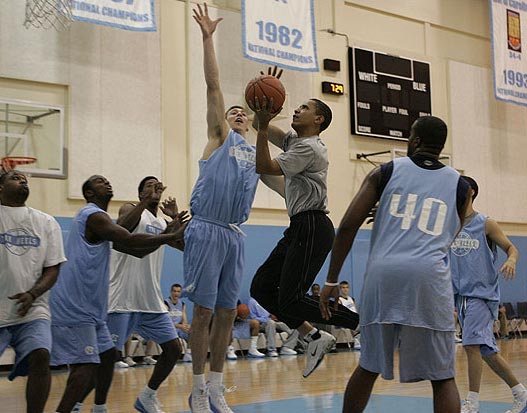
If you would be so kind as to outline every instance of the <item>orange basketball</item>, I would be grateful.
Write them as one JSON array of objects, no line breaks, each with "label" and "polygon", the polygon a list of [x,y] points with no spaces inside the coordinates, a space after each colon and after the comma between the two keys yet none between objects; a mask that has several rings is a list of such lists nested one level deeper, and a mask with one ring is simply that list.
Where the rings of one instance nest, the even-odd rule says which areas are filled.
[{"label": "orange basketball", "polygon": [[248,306],[245,304],[239,304],[237,308],[237,314],[239,318],[244,319],[248,317],[250,313]]},{"label": "orange basketball", "polygon": [[245,96],[246,102],[253,111],[256,109],[250,104],[255,101],[256,96],[262,105],[263,98],[267,97],[268,102],[272,97],[273,101],[272,113],[280,110],[284,103],[286,95],[285,89],[281,81],[276,77],[269,75],[261,75],[250,81],[246,87]]}]

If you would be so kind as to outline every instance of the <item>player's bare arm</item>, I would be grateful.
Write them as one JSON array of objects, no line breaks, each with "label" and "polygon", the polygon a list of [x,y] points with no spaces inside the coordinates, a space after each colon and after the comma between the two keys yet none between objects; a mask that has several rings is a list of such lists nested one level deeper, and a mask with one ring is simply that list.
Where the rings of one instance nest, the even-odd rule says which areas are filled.
[{"label": "player's bare arm", "polygon": [[274,191],[282,197],[285,198],[285,183],[284,178],[283,176],[269,175],[264,174],[260,176],[260,180],[268,187]]},{"label": "player's bare arm", "polygon": [[514,278],[515,275],[516,265],[519,254],[518,250],[493,219],[488,218],[485,225],[486,235],[502,249],[507,255],[507,259],[499,270],[503,275],[506,280],[510,280]]},{"label": "player's bare arm", "polygon": [[256,160],[256,172],[260,174],[275,175],[284,175],[277,160],[271,158],[269,147],[269,123],[279,112],[273,113],[269,110],[272,106],[272,98],[269,102],[265,97],[261,103],[257,98],[252,106],[256,109],[255,114],[259,127],[257,135]]},{"label": "player's bare arm", "polygon": [[202,159],[208,159],[215,150],[222,145],[228,133],[228,126],[225,120],[225,107],[223,94],[220,87],[219,72],[213,41],[213,34],[222,18],[213,20],[209,17],[207,4],[204,2],[203,7],[199,4],[193,10],[194,14],[193,17],[200,27],[202,33],[204,60],[204,71],[207,88],[207,115],[208,141],[203,153]]},{"label": "player's bare arm", "polygon": [[326,282],[330,284],[338,284],[333,286],[325,285],[321,292],[320,301],[320,307],[322,316],[326,319],[331,318],[331,312],[329,306],[329,299],[334,298],[334,309],[338,307],[339,290],[338,285],[339,274],[343,264],[351,248],[358,230],[380,198],[379,189],[378,191],[381,175],[381,169],[378,167],[371,171],[363,182],[360,189],[350,204],[339,226],[332,248],[330,265],[327,277]]}]

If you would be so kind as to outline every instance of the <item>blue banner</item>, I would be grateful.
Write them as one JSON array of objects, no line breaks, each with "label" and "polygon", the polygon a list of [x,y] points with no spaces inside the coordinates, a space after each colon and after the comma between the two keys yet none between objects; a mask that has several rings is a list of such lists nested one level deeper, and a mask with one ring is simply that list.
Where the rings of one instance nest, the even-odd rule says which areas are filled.
[{"label": "blue banner", "polygon": [[242,0],[242,41],[243,55],[248,59],[293,70],[306,71],[318,71],[318,61],[316,51],[316,43],[313,0]]},{"label": "blue banner", "polygon": [[156,31],[156,27],[154,9],[154,0],[71,0],[72,14],[74,20],[100,24],[128,30],[141,31]]}]

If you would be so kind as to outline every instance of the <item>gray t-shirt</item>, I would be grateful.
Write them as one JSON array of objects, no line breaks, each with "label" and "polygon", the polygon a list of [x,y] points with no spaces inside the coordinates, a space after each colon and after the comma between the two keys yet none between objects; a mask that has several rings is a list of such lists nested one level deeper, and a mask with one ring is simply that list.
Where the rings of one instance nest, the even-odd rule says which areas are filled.
[{"label": "gray t-shirt", "polygon": [[285,177],[285,198],[289,216],[292,216],[301,212],[311,210],[318,210],[327,212],[327,175],[328,165],[327,148],[319,137],[298,138],[295,132],[288,132],[284,139],[283,148],[284,152],[276,158]]}]

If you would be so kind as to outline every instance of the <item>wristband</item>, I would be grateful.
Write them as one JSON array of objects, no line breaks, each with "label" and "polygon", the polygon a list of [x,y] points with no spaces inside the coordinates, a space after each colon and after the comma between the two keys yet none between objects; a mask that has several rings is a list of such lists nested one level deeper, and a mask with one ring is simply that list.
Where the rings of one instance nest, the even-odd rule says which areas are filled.
[{"label": "wristband", "polygon": [[333,282],[327,282],[327,281],[323,284],[326,286],[331,287],[335,287],[339,285],[339,283],[337,282],[331,283]]},{"label": "wristband", "polygon": [[37,296],[29,290],[25,292],[29,294],[32,296],[34,302],[37,298]]}]

